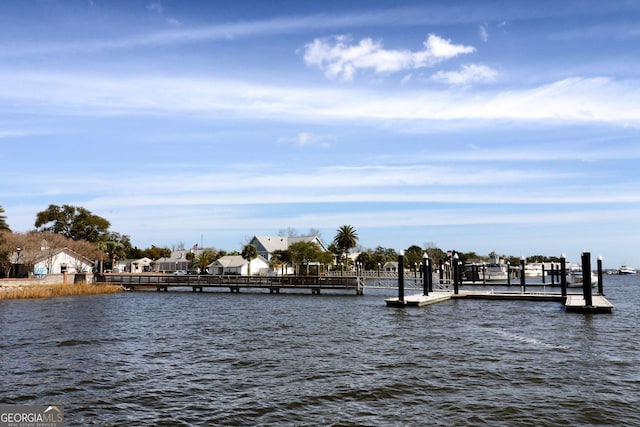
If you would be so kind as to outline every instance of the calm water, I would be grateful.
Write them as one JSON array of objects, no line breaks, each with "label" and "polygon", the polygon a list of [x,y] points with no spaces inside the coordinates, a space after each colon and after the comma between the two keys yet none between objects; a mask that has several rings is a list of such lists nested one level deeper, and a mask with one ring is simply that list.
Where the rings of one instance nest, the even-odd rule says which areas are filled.
[{"label": "calm water", "polygon": [[450,301],[422,308],[396,309],[384,307],[384,296],[396,296],[396,290],[370,291],[363,297],[345,295],[192,293],[188,292],[143,292],[30,301],[0,301],[0,369],[2,381],[0,404],[62,404],[68,425],[366,425],[370,426],[467,425],[581,425],[640,425],[640,306],[640,276],[605,276],[605,294],[615,306],[612,314],[587,315],[566,313],[558,302]]}]

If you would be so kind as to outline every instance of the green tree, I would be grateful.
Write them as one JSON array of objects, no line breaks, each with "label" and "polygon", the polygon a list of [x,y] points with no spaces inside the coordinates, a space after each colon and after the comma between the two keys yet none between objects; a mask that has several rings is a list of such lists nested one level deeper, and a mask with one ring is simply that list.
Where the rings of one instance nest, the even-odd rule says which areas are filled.
[{"label": "green tree", "polygon": [[248,266],[248,274],[251,275],[251,261],[256,258],[257,258],[258,254],[257,247],[252,244],[248,244],[243,247],[241,254],[242,258],[248,261],[249,265]]},{"label": "green tree", "polygon": [[410,269],[415,269],[416,265],[420,265],[422,262],[423,255],[425,251],[421,247],[416,245],[411,245],[405,252],[405,265]]},{"label": "green tree", "polygon": [[7,216],[3,215],[5,211],[3,207],[1,205],[0,208],[0,231],[11,231],[9,226],[6,221],[6,217]]},{"label": "green tree", "polygon": [[111,264],[111,269],[115,268],[115,263],[117,259],[125,259],[127,254],[127,244],[131,245],[130,244],[128,236],[117,233],[110,233],[110,235],[106,236],[106,240],[100,241],[96,243],[99,249],[107,254],[110,260]]},{"label": "green tree", "polygon": [[51,204],[45,211],[38,212],[36,217],[35,226],[39,231],[47,231],[60,234],[73,240],[85,240],[91,242],[97,242],[103,240],[107,234],[110,224],[107,220],[99,216],[93,214],[85,208],[68,205],[59,206]]},{"label": "green tree", "polygon": [[[356,230],[352,226],[348,225],[343,225],[336,231],[336,235],[334,238],[334,244],[339,250],[344,251],[347,256],[350,250],[357,246],[358,236]],[[348,263],[348,257],[344,261]]]},{"label": "green tree", "polygon": [[217,259],[217,251],[210,249],[204,249],[196,259],[194,260],[193,265],[198,268],[199,268],[201,273],[206,271],[207,266],[209,265]]},{"label": "green tree", "polygon": [[300,241],[290,245],[288,249],[290,260],[296,265],[305,265],[308,272],[310,263],[314,262],[325,265],[330,264],[333,260],[333,254],[327,251],[323,251],[317,243],[309,241]]}]

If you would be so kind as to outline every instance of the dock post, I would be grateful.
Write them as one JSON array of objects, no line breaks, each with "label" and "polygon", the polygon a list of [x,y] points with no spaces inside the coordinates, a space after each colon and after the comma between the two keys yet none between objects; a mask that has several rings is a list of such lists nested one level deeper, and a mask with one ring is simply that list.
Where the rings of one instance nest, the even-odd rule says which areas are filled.
[{"label": "dock post", "polygon": [[428,287],[430,292],[433,292],[433,268],[432,259],[428,258],[427,261],[428,261],[427,272]]},{"label": "dock post", "polygon": [[429,291],[428,270],[428,256],[426,252],[423,255],[422,270],[423,292],[423,296],[428,296]]},{"label": "dock post", "polygon": [[486,285],[486,276],[487,278],[486,269],[486,263],[483,263],[482,266],[483,281],[483,285]]},{"label": "dock post", "polygon": [[598,288],[598,292],[600,295],[604,296],[603,289],[603,275],[602,260],[602,256],[599,256],[597,260],[597,268]]},{"label": "dock post", "polygon": [[551,285],[554,286],[555,284],[555,279],[554,264],[552,261],[551,266],[551,273],[550,271],[551,277]]},{"label": "dock post", "polygon": [[404,250],[401,250],[398,259],[398,298],[399,302],[404,302]]},{"label": "dock post", "polygon": [[561,293],[562,297],[566,297],[567,295],[567,288],[566,267],[566,258],[565,253],[561,254],[560,263],[560,275],[561,289]]},{"label": "dock post", "polygon": [[520,279],[521,291],[522,293],[526,292],[525,277],[525,260],[524,256],[521,256],[520,261]]},{"label": "dock post", "polygon": [[511,268],[509,260],[507,263],[507,286],[510,287],[511,285]]},{"label": "dock post", "polygon": [[443,260],[439,260],[439,282],[441,286],[444,282],[444,277],[443,264]]},{"label": "dock post", "polygon": [[545,266],[543,261],[542,264],[542,283],[545,284]]},{"label": "dock post", "polygon": [[454,290],[454,294],[458,296],[459,290],[458,286],[459,274],[459,267],[458,269],[459,259],[457,252],[453,257],[453,274]]},{"label": "dock post", "polygon": [[583,286],[583,293],[585,302],[585,306],[589,307],[593,305],[592,302],[592,292],[591,287],[592,283],[591,276],[591,271],[590,252],[583,252],[582,257],[582,264]]}]

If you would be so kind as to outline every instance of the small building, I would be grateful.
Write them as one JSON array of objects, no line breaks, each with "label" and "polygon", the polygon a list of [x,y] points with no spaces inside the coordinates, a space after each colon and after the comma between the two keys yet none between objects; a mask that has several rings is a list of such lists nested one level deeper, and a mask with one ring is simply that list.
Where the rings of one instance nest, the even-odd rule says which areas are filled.
[{"label": "small building", "polygon": [[93,265],[93,261],[77,253],[67,247],[51,250],[43,250],[39,256],[35,259],[33,272],[35,276],[42,277],[47,274],[59,274],[68,273],[72,274],[79,273],[88,273],[92,271]]},{"label": "small building", "polygon": [[253,275],[265,275],[269,274],[269,264],[261,255],[249,262],[239,255],[228,255],[220,258],[207,266],[207,273],[214,275],[241,275],[245,276],[250,274]]},{"label": "small building", "polygon": [[152,271],[152,267],[154,263],[153,260],[147,257],[145,257],[138,259],[130,259],[124,260],[124,271],[132,273],[141,273],[148,272]]},{"label": "small building", "polygon": [[398,272],[399,263],[394,261],[387,261],[389,262],[385,262],[383,266],[383,271],[386,272]]}]

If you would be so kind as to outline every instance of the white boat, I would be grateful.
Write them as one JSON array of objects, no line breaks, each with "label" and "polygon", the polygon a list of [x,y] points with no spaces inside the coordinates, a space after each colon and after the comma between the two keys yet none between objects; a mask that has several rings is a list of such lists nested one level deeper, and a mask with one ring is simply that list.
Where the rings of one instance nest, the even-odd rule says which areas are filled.
[{"label": "white boat", "polygon": [[542,264],[538,263],[532,263],[530,264],[526,264],[525,267],[525,277],[542,277],[543,273],[543,271]]},{"label": "white boat", "polygon": [[489,264],[483,265],[479,272],[479,276],[480,280],[487,281],[507,281],[509,272],[508,271],[508,265],[502,261],[498,255],[494,251],[489,254],[490,259]]},{"label": "white boat", "polygon": [[[581,267],[577,265],[572,265],[567,271],[567,287],[583,287],[583,272]],[[591,282],[591,286],[594,287],[598,284],[598,278],[596,273],[590,271]]]},{"label": "white boat", "polygon": [[623,275],[627,275],[636,274],[636,270],[631,267],[627,265],[621,265],[618,271],[618,274]]}]

